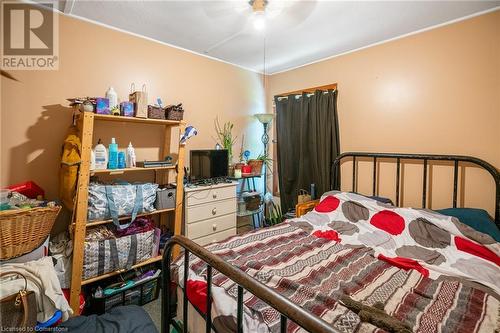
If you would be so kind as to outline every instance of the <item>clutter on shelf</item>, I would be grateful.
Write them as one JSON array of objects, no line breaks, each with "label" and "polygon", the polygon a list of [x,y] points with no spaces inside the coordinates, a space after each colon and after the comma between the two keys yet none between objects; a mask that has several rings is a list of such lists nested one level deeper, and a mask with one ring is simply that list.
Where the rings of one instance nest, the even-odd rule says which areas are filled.
[{"label": "clutter on shelf", "polygon": [[144,305],[158,298],[160,286],[160,276],[161,270],[157,269],[148,269],[141,271],[135,271],[124,277],[121,281],[103,284],[101,284],[92,290],[91,295],[89,308],[89,313],[94,314],[101,314],[110,310],[111,308],[122,305]]},{"label": "clutter on shelf", "polygon": [[[160,260],[160,243],[164,243],[171,235],[170,229],[177,234],[181,234],[181,222],[182,196],[178,195],[179,190],[171,187],[160,187],[153,183],[127,183],[115,180],[110,182],[109,176],[120,174],[125,176],[149,168],[154,169],[154,173],[144,172],[143,175],[155,175],[155,181],[161,182],[171,178],[174,170],[177,174],[177,183],[182,183],[183,173],[182,145],[173,150],[164,142],[159,148],[159,160],[140,160],[131,141],[121,142],[120,136],[102,141],[95,137],[95,124],[99,123],[104,126],[114,121],[127,123],[127,130],[133,130],[133,124],[146,123],[160,125],[166,135],[171,135],[171,129],[178,128],[180,133],[184,132],[183,113],[182,103],[164,106],[161,98],[157,98],[155,105],[148,104],[148,92],[144,84],[139,90],[132,84],[127,100],[120,100],[120,93],[110,86],[104,97],[70,99],[74,114],[73,125],[80,130],[82,156],[90,156],[90,161],[83,159],[76,173],[79,178],[76,195],[79,199],[75,204],[74,221],[71,225],[70,232],[74,242],[71,267],[70,304],[75,311],[82,308],[82,301],[79,306],[78,297],[82,292],[87,293],[95,284],[102,283],[125,276],[134,269],[142,269],[150,265],[157,265]],[[58,263],[62,273],[66,270],[66,256],[60,253]],[[187,138],[197,134],[193,127],[190,132],[185,132]],[[95,113],[93,114],[79,114],[75,111]],[[168,212],[176,213],[168,216],[162,214]],[[163,229],[154,227],[153,221]],[[177,162],[179,168],[173,168]],[[64,278],[65,285],[69,282]]]},{"label": "clutter on shelf", "polygon": [[183,120],[184,110],[181,103],[164,106],[162,100],[158,97],[155,105],[148,104],[148,95],[146,85],[143,83],[141,90],[136,90],[134,82],[132,83],[128,97],[128,101],[120,101],[118,94],[113,87],[109,87],[105,94],[105,97],[84,97],[68,98],[70,105],[82,112],[91,112],[103,115],[113,115],[127,117],[133,117],[166,120],[173,120],[178,121]]}]

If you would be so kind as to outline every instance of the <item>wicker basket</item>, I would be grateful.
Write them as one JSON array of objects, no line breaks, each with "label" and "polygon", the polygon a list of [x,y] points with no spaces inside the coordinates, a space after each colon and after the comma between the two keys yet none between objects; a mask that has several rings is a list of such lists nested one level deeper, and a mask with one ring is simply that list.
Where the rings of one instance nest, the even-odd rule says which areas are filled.
[{"label": "wicker basket", "polygon": [[170,105],[166,107],[166,118],[169,120],[174,120],[178,121],[183,120],[183,115],[184,111],[181,104],[177,105]]},{"label": "wicker basket", "polygon": [[8,210],[0,212],[0,260],[6,260],[23,255],[32,251],[41,245],[49,235],[61,207],[41,207],[30,209]]},{"label": "wicker basket", "polygon": [[162,120],[166,119],[166,113],[165,109],[161,108],[162,107],[156,106],[148,105],[148,118],[155,119],[160,119]]}]

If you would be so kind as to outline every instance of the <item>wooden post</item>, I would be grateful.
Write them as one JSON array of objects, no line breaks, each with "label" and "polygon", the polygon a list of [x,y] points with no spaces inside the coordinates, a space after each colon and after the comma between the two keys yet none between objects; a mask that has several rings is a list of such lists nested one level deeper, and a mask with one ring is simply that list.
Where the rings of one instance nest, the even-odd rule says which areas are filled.
[{"label": "wooden post", "polygon": [[71,278],[70,301],[70,305],[73,310],[75,315],[79,315],[79,297],[81,289],[84,248],[83,244],[85,240],[87,216],[88,196],[88,188],[90,173],[90,162],[92,145],[94,118],[94,114],[85,112],[80,115],[79,124],[81,144],[81,162],[79,170],[77,194],[76,213],[73,242],[73,254]]},{"label": "wooden post", "polygon": [[[183,205],[184,187],[183,180],[184,182],[184,163],[185,145],[181,145],[179,141],[178,152],[177,171],[178,171],[177,175],[176,184],[177,184],[176,191],[176,204],[174,226],[174,235],[180,235],[182,232]],[[173,250],[173,258],[178,257],[180,250],[177,245]],[[181,123],[179,126],[179,137],[185,130],[185,124]]]},{"label": "wooden post", "polygon": [[[164,128],[164,132],[163,145],[160,152],[160,159],[163,160],[171,153],[171,131],[172,127],[167,124]],[[169,181],[169,175],[171,170],[167,170],[165,171],[161,171],[159,177],[157,177],[156,182],[159,184],[167,184]],[[160,214],[160,225],[163,226],[168,225],[169,217],[165,214]]]}]

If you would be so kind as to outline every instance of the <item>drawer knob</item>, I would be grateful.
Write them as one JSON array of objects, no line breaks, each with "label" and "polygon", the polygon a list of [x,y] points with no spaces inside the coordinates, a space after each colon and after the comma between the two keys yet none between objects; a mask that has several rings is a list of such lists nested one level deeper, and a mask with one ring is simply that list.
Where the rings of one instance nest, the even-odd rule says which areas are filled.
[{"label": "drawer knob", "polygon": [[216,231],[217,230],[217,226],[218,225],[214,224],[213,224],[212,228],[213,226],[213,231]]},{"label": "drawer knob", "polygon": [[217,198],[217,194],[215,193],[214,192],[212,196],[214,200],[215,199]]},{"label": "drawer knob", "polygon": [[213,208],[212,211],[212,215],[215,215],[217,212],[216,208]]}]

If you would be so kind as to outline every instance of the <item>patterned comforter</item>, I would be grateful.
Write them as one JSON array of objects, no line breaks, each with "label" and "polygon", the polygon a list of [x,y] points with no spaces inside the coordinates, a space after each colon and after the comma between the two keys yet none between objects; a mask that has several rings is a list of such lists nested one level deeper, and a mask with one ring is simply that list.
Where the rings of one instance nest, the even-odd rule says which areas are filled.
[{"label": "patterned comforter", "polygon": [[[488,236],[476,232],[454,219],[428,211],[388,206],[355,194],[335,192],[325,194],[316,209],[300,218],[294,219],[274,227],[258,230],[210,245],[207,249],[307,310],[328,322],[340,332],[382,332],[377,327],[361,321],[358,316],[337,301],[341,295],[348,295],[353,299],[367,305],[382,303],[386,313],[402,321],[417,332],[493,332],[500,329],[500,303],[497,297],[500,276],[498,243],[494,243]],[[236,306],[237,285],[218,272],[214,272],[212,318],[218,332],[234,332],[236,327]],[[279,332],[279,313],[250,293],[244,292],[244,332]],[[188,299],[202,311],[206,311],[206,264],[191,255],[189,275],[187,281]],[[175,266],[179,285],[184,284],[181,261]],[[288,332],[299,332],[301,327],[289,321]],[[488,286],[470,285],[469,280]]]}]

